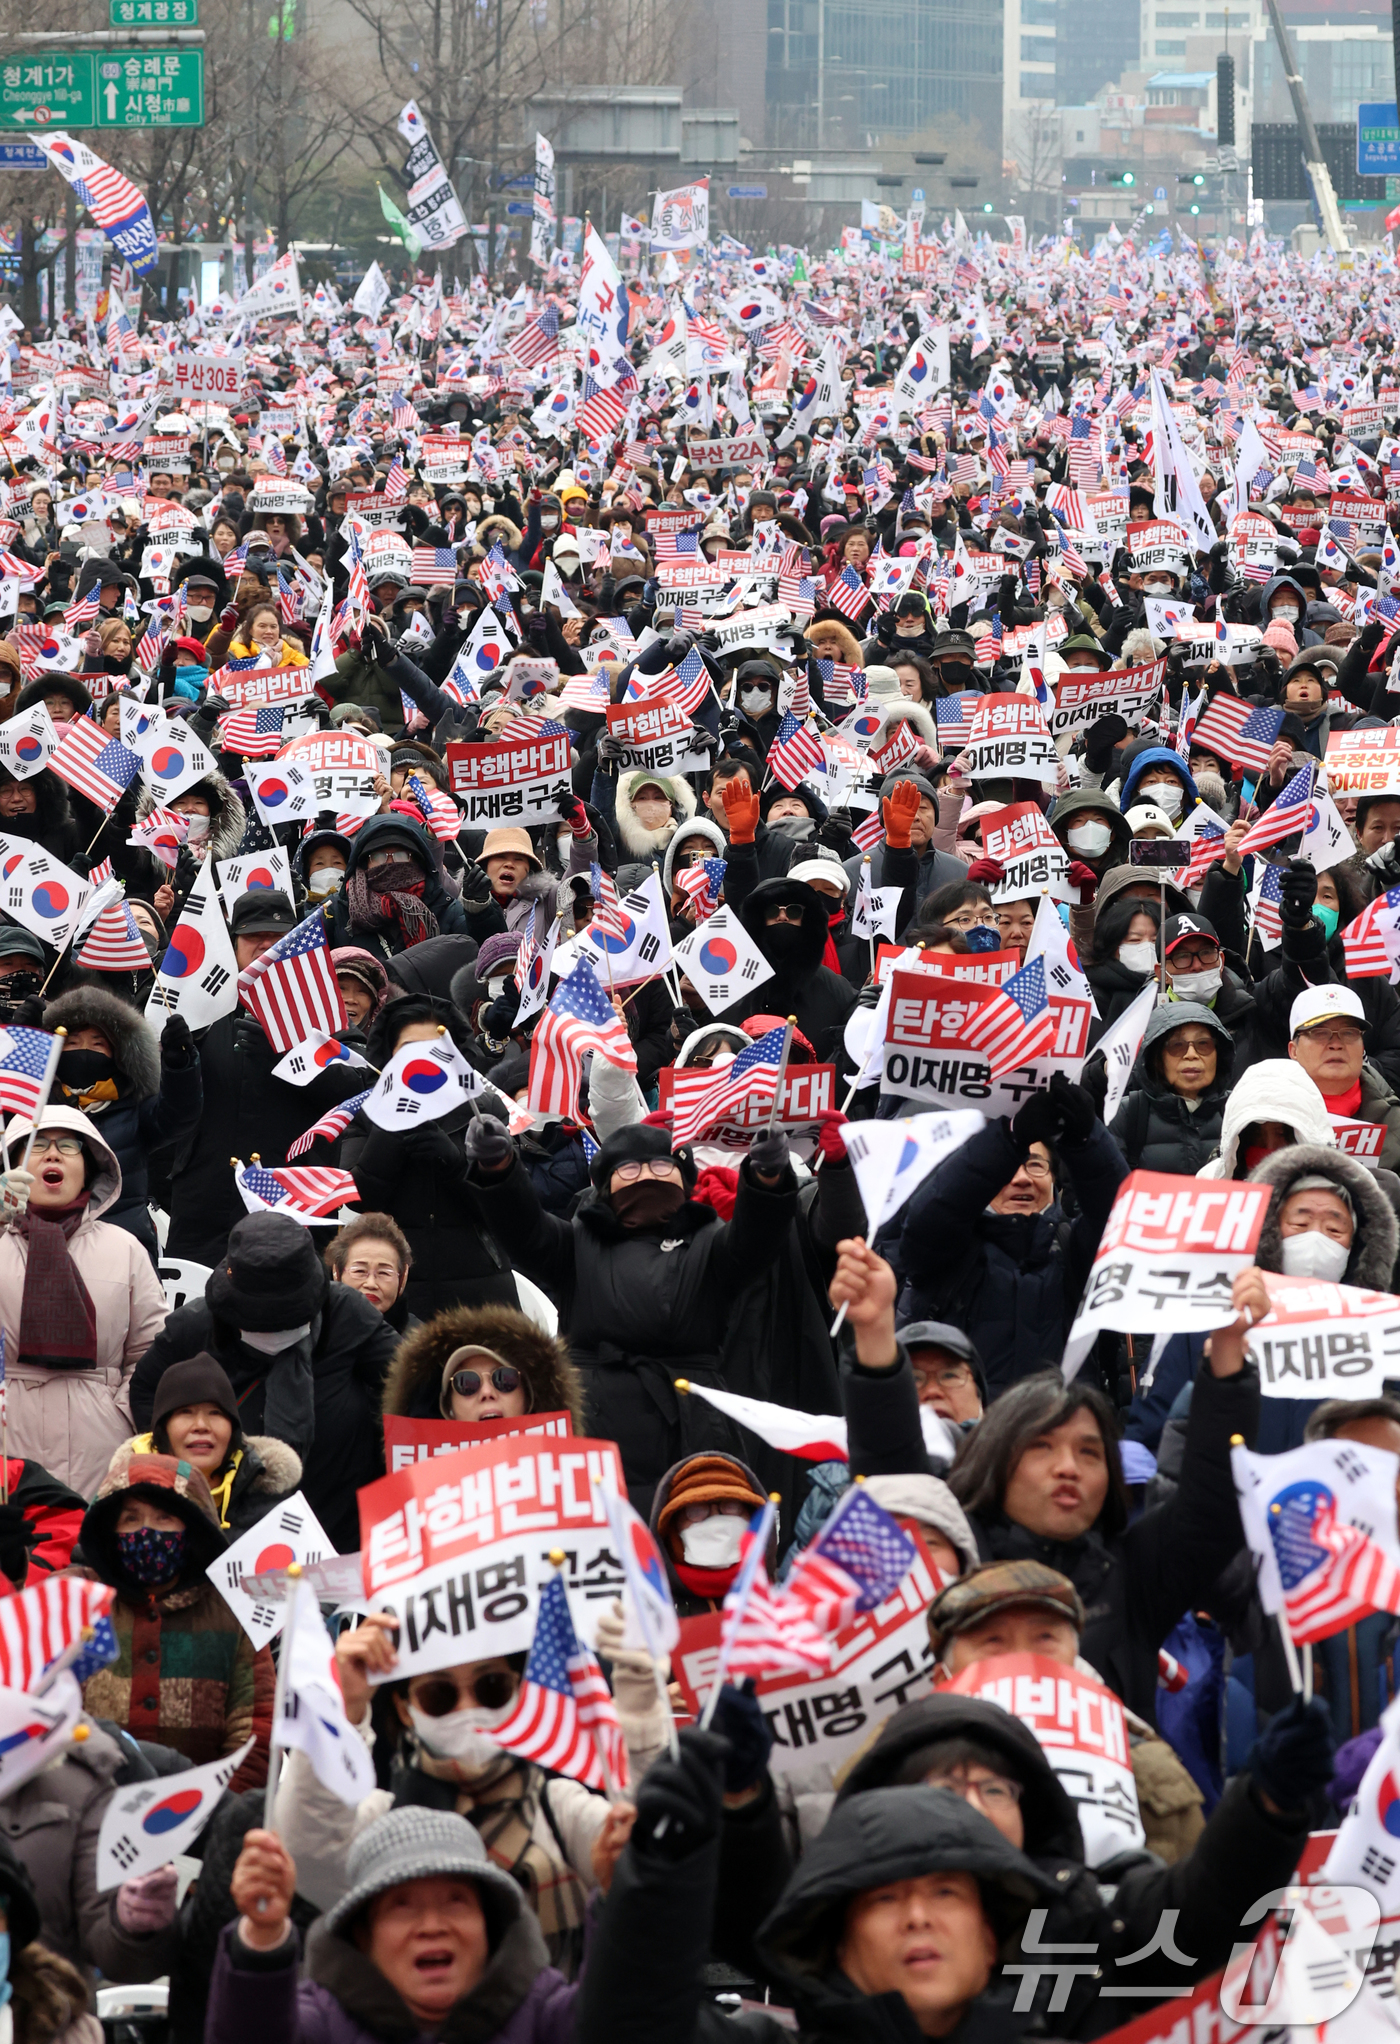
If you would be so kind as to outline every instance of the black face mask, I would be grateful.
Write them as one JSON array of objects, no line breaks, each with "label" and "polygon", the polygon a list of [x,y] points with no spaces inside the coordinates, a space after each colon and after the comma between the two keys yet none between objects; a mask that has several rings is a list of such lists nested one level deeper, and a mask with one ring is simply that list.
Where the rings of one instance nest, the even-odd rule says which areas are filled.
[{"label": "black face mask", "polygon": [[686,1199],[682,1186],[644,1176],[636,1181],[624,1184],[609,1196],[612,1207],[626,1227],[639,1228],[663,1224],[677,1212]]},{"label": "black face mask", "polygon": [[116,1069],[114,1060],[110,1055],[91,1049],[79,1048],[63,1052],[58,1063],[58,1077],[62,1085],[75,1092],[84,1092],[102,1081],[114,1078]]},{"label": "black face mask", "polygon": [[778,969],[788,965],[801,956],[807,942],[803,925],[784,922],[765,927],[762,939],[763,947],[771,963]]}]

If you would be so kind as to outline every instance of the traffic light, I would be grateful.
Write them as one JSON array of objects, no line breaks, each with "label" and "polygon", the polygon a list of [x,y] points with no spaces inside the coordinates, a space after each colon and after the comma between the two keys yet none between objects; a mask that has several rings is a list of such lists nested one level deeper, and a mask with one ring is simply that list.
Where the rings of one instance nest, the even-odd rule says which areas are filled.
[{"label": "traffic light", "polygon": [[1135,183],[1135,175],[1131,169],[1121,169],[1113,172],[1110,176],[1110,185],[1131,188]]},{"label": "traffic light", "polygon": [[1217,57],[1217,132],[1219,145],[1233,146],[1236,140],[1235,121],[1235,60],[1226,53]]},{"label": "traffic light", "polygon": [[1198,188],[1204,186],[1206,181],[1204,173],[1199,170],[1193,173],[1180,173],[1177,177],[1178,184],[1189,184]]}]

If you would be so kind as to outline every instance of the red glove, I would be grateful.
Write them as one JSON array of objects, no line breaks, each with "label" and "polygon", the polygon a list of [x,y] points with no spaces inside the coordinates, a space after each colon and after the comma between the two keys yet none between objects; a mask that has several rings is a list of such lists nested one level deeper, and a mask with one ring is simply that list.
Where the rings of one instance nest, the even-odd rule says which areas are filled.
[{"label": "red glove", "polygon": [[899,781],[891,795],[881,800],[881,812],[886,844],[893,849],[908,849],[911,845],[912,826],[918,814],[921,794],[913,781]]},{"label": "red glove", "polygon": [[558,805],[558,812],[561,820],[575,837],[588,837],[591,833],[591,826],[584,803],[576,797],[571,800],[562,796]]},{"label": "red glove", "polygon": [[736,775],[724,783],[721,790],[730,841],[734,845],[748,845],[755,841],[760,812],[760,797],[751,790],[746,780]]},{"label": "red glove", "polygon": [[848,1118],[844,1113],[834,1109],[821,1110],[817,1118],[820,1124],[817,1140],[817,1151],[825,1163],[844,1163],[848,1154],[841,1131]]},{"label": "red glove", "polygon": [[967,876],[968,881],[988,886],[1000,885],[1005,877],[1005,870],[1000,861],[984,856],[968,865]]},{"label": "red glove", "polygon": [[237,625],[239,617],[239,611],[236,604],[230,603],[221,614],[219,622],[221,630],[231,633]]},{"label": "red glove", "polygon": [[1098,878],[1089,866],[1082,861],[1072,860],[1068,867],[1067,877],[1069,882],[1080,890],[1082,904],[1088,904],[1094,901],[1098,884]]}]

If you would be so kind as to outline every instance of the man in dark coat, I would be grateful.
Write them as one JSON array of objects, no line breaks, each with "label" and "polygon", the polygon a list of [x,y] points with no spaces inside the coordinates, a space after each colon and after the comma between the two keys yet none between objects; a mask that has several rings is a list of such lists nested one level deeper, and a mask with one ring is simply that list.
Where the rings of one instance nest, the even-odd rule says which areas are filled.
[{"label": "man in dark coat", "polygon": [[157,1385],[169,1364],[207,1352],[220,1363],[234,1388],[244,1431],[280,1438],[303,1459],[302,1493],[339,1552],[353,1552],[360,1543],[355,1491],[383,1473],[379,1416],[384,1379],[398,1343],[395,1331],[369,1301],[350,1288],[331,1281],[308,1231],[288,1215],[266,1212],[246,1215],[229,1236],[227,1254],[208,1279],[204,1299],[176,1310],[137,1366],[128,1386],[136,1428],[150,1430]]},{"label": "man in dark coat", "polygon": [[740,1020],[757,1013],[791,1016],[812,1045],[818,1063],[834,1063],[842,1054],[842,1032],[858,997],[850,983],[823,963],[829,930],[827,901],[810,885],[785,878],[762,882],[746,900],[740,913],[744,927],[776,974],[724,1013],[727,1019]]},{"label": "man in dark coat", "polygon": [[[901,1317],[950,1321],[964,1329],[982,1357],[993,1399],[1021,1377],[1058,1361],[1126,1163],[1083,1090],[1056,1073],[1049,1091],[1031,1096],[1012,1121],[991,1121],[920,1186],[906,1209],[892,1259],[903,1280]],[[1066,1175],[1077,1196],[1078,1216],[1071,1223],[1054,1195],[1055,1174]]]},{"label": "man in dark coat", "polygon": [[703,1400],[676,1393],[676,1378],[720,1385],[719,1354],[732,1302],[743,1287],[778,1258],[797,1207],[797,1188],[783,1135],[759,1137],[741,1168],[733,1219],[721,1224],[713,1208],[693,1200],[696,1166],[688,1148],[673,1156],[667,1132],[638,1124],[611,1134],[592,1162],[593,1189],[569,1222],[545,1212],[501,1122],[482,1115],[469,1128],[464,1141],[476,1184],[486,1191],[493,1232],[514,1266],[550,1292],[584,1380],[588,1433],[618,1442],[629,1498],[644,1515],[663,1472],[685,1454],[708,1448],[742,1452],[736,1429]]},{"label": "man in dark coat", "polygon": [[[926,898],[948,883],[967,881],[967,867],[961,859],[934,847],[932,836],[940,815],[937,792],[926,776],[903,767],[885,778],[880,787],[881,812],[886,834],[870,853],[869,882],[871,889],[893,885],[909,888],[912,879],[915,914]],[[890,804],[897,790],[913,786],[920,799],[911,820]],[[852,903],[862,879],[865,855],[858,854],[844,862],[850,882]]]},{"label": "man in dark coat", "polygon": [[[286,1164],[288,1147],[334,1105],[364,1090],[365,1070],[334,1064],[304,1087],[271,1076],[281,1057],[254,1016],[241,1007],[197,1035],[205,1107],[196,1131],[179,1145],[171,1172],[171,1224],[166,1246],[169,1256],[215,1266],[220,1260],[230,1231],[247,1211],[234,1180],[230,1158],[248,1162],[255,1153],[267,1169]],[[295,911],[285,894],[260,889],[238,897],[230,921],[240,971],[296,925]]]}]

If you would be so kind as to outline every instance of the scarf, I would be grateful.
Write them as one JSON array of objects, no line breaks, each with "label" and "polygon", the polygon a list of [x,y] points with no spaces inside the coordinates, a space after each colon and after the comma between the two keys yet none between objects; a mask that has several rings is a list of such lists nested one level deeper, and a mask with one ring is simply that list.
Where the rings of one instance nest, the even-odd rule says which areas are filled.
[{"label": "scarf", "polygon": [[69,1254],[69,1244],[85,1218],[89,1195],[85,1190],[73,1207],[57,1210],[53,1218],[42,1216],[31,1207],[13,1224],[28,1244],[20,1317],[18,1362],[49,1369],[94,1369],[96,1365],[96,1322],[94,1302]]},{"label": "scarf", "polygon": [[[411,1740],[413,1764],[428,1776],[458,1786],[457,1811],[476,1827],[491,1861],[508,1872],[521,1886],[545,1937],[552,1963],[569,1972],[577,1970],[588,1891],[570,1865],[547,1807],[540,1808],[547,1779],[540,1768],[503,1753],[500,1772],[466,1781],[454,1760],[431,1756]],[[538,1838],[541,1819],[553,1842],[553,1850]]]},{"label": "scarf", "polygon": [[55,1090],[61,1093],[66,1103],[89,1115],[99,1112],[107,1105],[118,1100],[119,1096],[117,1082],[112,1079],[101,1079],[85,1091],[77,1091],[57,1081]]},{"label": "scarf", "polygon": [[307,1335],[270,1358],[241,1343],[245,1356],[256,1356],[265,1385],[263,1426],[266,1432],[287,1444],[307,1463],[315,1440],[315,1413],[312,1357],[322,1318],[318,1312]]},{"label": "scarf", "polygon": [[826,938],[822,961],[823,966],[840,976],[842,970],[834,939],[836,931],[842,927],[846,919],[845,905],[828,919],[828,933]]},{"label": "scarf", "polygon": [[1349,1089],[1340,1094],[1323,1096],[1329,1115],[1346,1118],[1356,1118],[1361,1104],[1362,1092],[1360,1075]]},{"label": "scarf", "polygon": [[392,929],[406,949],[440,933],[437,919],[423,900],[427,878],[407,858],[378,869],[372,875],[361,867],[349,873],[345,885],[352,930],[382,931]]}]

